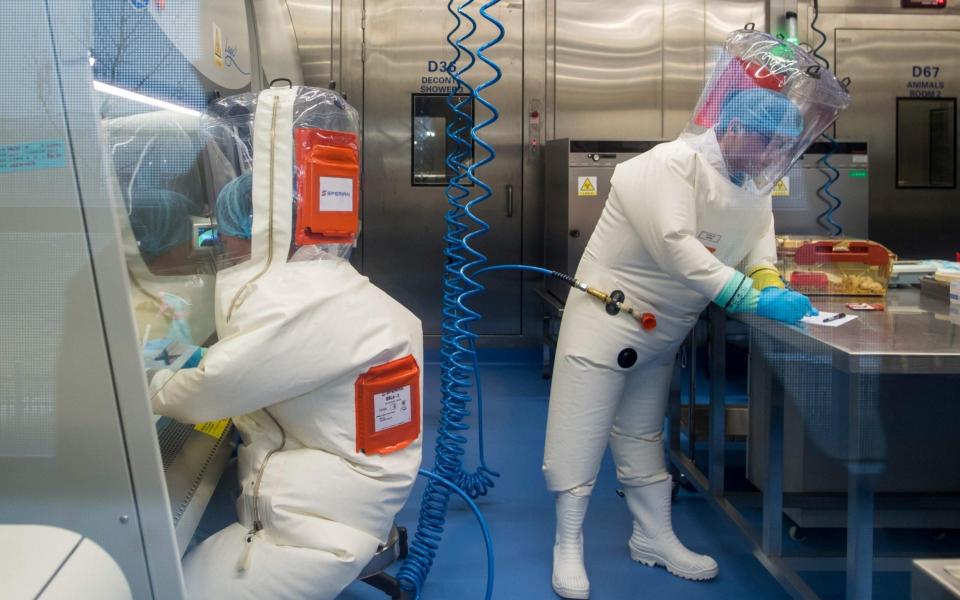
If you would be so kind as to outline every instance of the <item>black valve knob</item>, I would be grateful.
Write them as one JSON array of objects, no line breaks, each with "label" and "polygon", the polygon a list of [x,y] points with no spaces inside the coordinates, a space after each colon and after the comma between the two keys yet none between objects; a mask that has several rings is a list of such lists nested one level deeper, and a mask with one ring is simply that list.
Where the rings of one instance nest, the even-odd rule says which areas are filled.
[{"label": "black valve knob", "polygon": [[569,235],[573,238],[579,238],[581,234],[579,230],[575,229],[569,232]]},{"label": "black valve knob", "polygon": [[625,300],[625,296],[623,292],[619,290],[614,290],[610,295],[611,301],[605,305],[606,312],[611,315],[616,315],[621,311],[617,303],[621,303]]}]

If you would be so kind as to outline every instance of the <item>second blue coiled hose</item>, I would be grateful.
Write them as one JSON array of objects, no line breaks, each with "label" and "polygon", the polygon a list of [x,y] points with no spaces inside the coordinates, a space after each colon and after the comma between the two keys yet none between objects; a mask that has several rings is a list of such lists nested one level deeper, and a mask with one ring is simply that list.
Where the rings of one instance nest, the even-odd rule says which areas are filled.
[{"label": "second blue coiled hose", "polygon": [[[502,75],[501,68],[484,53],[504,39],[504,26],[487,12],[500,1],[489,0],[478,10],[481,17],[498,29],[496,36],[480,46],[475,55],[464,45],[477,29],[477,21],[464,10],[475,0],[463,0],[454,10],[454,0],[449,0],[448,9],[457,24],[446,38],[456,53],[448,72],[456,84],[447,99],[454,116],[445,133],[454,145],[445,162],[453,174],[446,191],[449,207],[445,217],[447,225],[444,254],[447,262],[444,273],[441,345],[441,382],[442,404],[433,471],[422,473],[429,478],[422,498],[418,527],[406,559],[397,576],[402,588],[419,596],[441,541],[451,494],[456,493],[469,500],[487,494],[498,474],[487,466],[484,454],[482,420],[478,418],[480,465],[475,472],[468,472],[463,465],[468,425],[462,421],[469,415],[470,390],[476,388],[478,411],[482,413],[482,397],[475,344],[477,335],[471,327],[482,315],[468,306],[468,299],[483,292],[485,287],[475,280],[472,273],[487,262],[487,257],[472,244],[490,228],[475,212],[478,205],[493,196],[491,187],[479,178],[477,170],[495,160],[496,152],[480,135],[482,130],[497,121],[500,112],[483,95],[483,91],[497,83]],[[477,58],[493,70],[493,76],[472,89],[462,77],[475,65]],[[485,599],[491,600],[494,580],[493,554],[486,525],[472,501],[471,505],[481,522],[487,544],[488,578]],[[477,124],[465,108],[475,100],[486,108],[491,116]],[[485,153],[481,159],[468,164],[474,144]],[[471,186],[480,192],[471,199]],[[466,30],[457,37],[462,26]]]},{"label": "second blue coiled hose", "polygon": [[829,161],[830,157],[835,153],[838,147],[836,140],[824,132],[823,136],[830,145],[827,152],[817,161],[822,173],[823,171],[829,180],[816,190],[819,198],[829,205],[828,209],[819,215],[817,219],[825,228],[832,228],[832,236],[837,237],[843,235],[843,227],[832,217],[842,204],[842,200],[831,192],[831,187],[840,177],[840,173]]}]

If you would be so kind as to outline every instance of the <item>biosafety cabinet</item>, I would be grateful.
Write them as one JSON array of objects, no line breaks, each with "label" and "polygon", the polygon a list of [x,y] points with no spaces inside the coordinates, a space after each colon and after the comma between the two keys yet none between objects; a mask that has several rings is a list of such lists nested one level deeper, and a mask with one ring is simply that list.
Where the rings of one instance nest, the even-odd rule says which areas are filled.
[{"label": "biosafety cabinet", "polygon": [[[233,448],[235,438],[228,420],[195,427],[152,415],[147,384],[151,369],[185,367],[213,337],[213,272],[210,246],[212,171],[199,141],[198,123],[206,98],[251,89],[247,12],[233,1],[207,2],[198,7],[172,2],[138,9],[132,2],[46,0],[0,3],[4,63],[0,71],[0,302],[0,520],[11,526],[47,526],[17,545],[4,538],[5,552],[29,552],[33,540],[48,539],[51,557],[62,548],[101,547],[97,563],[114,563],[134,598],[183,598],[180,562]],[[214,53],[196,53],[195,46],[215,48],[218,38],[237,68],[219,68]],[[85,562],[90,574],[101,572],[99,566]]]}]

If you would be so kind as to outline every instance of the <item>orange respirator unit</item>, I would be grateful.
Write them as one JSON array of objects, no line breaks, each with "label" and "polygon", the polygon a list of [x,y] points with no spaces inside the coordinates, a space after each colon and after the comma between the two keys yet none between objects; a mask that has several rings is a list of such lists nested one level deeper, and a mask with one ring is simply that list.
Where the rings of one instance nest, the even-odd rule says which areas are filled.
[{"label": "orange respirator unit", "polygon": [[297,177],[296,229],[294,233],[294,240],[297,246],[324,244],[354,244],[359,232],[359,190],[360,168],[359,143],[357,134],[313,128],[296,128],[294,132],[296,153]]}]

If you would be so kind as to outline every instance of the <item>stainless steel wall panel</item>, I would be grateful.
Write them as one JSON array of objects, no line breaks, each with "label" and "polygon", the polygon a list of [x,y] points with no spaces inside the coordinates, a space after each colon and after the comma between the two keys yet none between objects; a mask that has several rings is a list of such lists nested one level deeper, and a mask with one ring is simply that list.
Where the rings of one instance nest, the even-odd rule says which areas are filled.
[{"label": "stainless steel wall panel", "polygon": [[[547,101],[547,13],[548,2],[527,2],[523,10],[523,119],[526,124],[524,128],[523,148],[522,257],[524,264],[543,264],[544,260],[544,182],[545,144],[547,137],[546,111]],[[535,295],[535,290],[543,285],[541,277],[532,274],[523,276],[523,331],[525,335],[533,335],[542,330],[542,307]],[[533,111],[539,113],[539,118],[534,120]]]},{"label": "stainless steel wall panel", "polygon": [[256,22],[261,66],[267,83],[273,79],[282,77],[290,79],[294,85],[301,85],[303,81],[303,73],[300,62],[300,57],[296,35],[285,0],[253,0],[253,6]]},{"label": "stainless steel wall panel", "polygon": [[582,0],[561,0],[556,5],[555,47],[555,136],[588,139],[660,138],[662,134],[662,115],[663,99],[661,81],[663,73],[662,47],[663,41],[663,6],[661,0],[643,0],[631,3]]},{"label": "stainless steel wall panel", "polygon": [[342,85],[341,81],[342,77],[341,67],[342,63],[341,51],[342,35],[342,0],[331,0],[331,36],[330,40],[331,50],[331,77],[333,84],[338,91],[342,91]]},{"label": "stainless steel wall panel", "polygon": [[[431,64],[453,59],[445,38],[453,22],[444,3],[410,2],[391,0],[366,5],[364,53],[364,202],[363,207],[364,249],[362,270],[371,280],[423,319],[425,334],[439,334],[442,271],[445,263],[443,253],[444,215],[448,207],[443,187],[415,187],[411,185],[411,95],[425,91],[440,92],[445,84],[425,83],[423,77],[445,78],[443,71],[430,72]],[[493,196],[476,211],[492,228],[477,244],[493,264],[518,262],[521,258],[523,105],[522,100],[522,4],[502,2],[490,12],[506,25],[506,38],[488,53],[503,68],[503,79],[485,94],[500,111],[499,121],[481,133],[497,149],[498,159],[479,173],[493,189]],[[494,273],[484,281],[489,290],[473,304],[485,315],[478,328],[483,334],[521,335],[521,278],[515,273]],[[465,76],[473,86],[491,76],[493,71],[479,63]],[[479,20],[475,40],[490,40],[496,32],[492,26]],[[512,186],[515,208],[513,215],[506,215],[507,186]],[[478,122],[489,116],[478,104],[475,108]],[[477,146],[476,159],[483,157],[483,150]]]},{"label": "stainless steel wall panel", "polygon": [[326,88],[334,77],[332,69],[332,50],[333,0],[285,0],[296,37],[304,84],[306,85]]},{"label": "stainless steel wall panel", "polygon": [[335,51],[339,65],[340,81],[339,85],[341,92],[356,109],[363,115],[363,85],[364,81],[363,72],[364,21],[365,5],[363,1],[340,2],[340,26],[339,45]]},{"label": "stainless steel wall panel", "polygon": [[767,20],[766,13],[766,3],[762,0],[706,0],[705,40],[707,51],[706,58],[707,70],[708,74],[713,66],[716,55],[716,48],[722,44],[730,32],[742,28],[748,23],[754,23],[758,29],[764,29]]},{"label": "stainless steel wall panel", "polygon": [[663,115],[662,138],[674,138],[684,129],[703,89],[705,57],[705,11],[707,0],[676,0],[664,3],[663,38]]},{"label": "stainless steel wall panel", "polygon": [[545,68],[546,84],[544,125],[545,129],[545,140],[556,139],[556,76],[557,72],[556,65],[556,45],[557,41],[556,32],[557,19],[556,0],[546,0],[545,21]]}]

